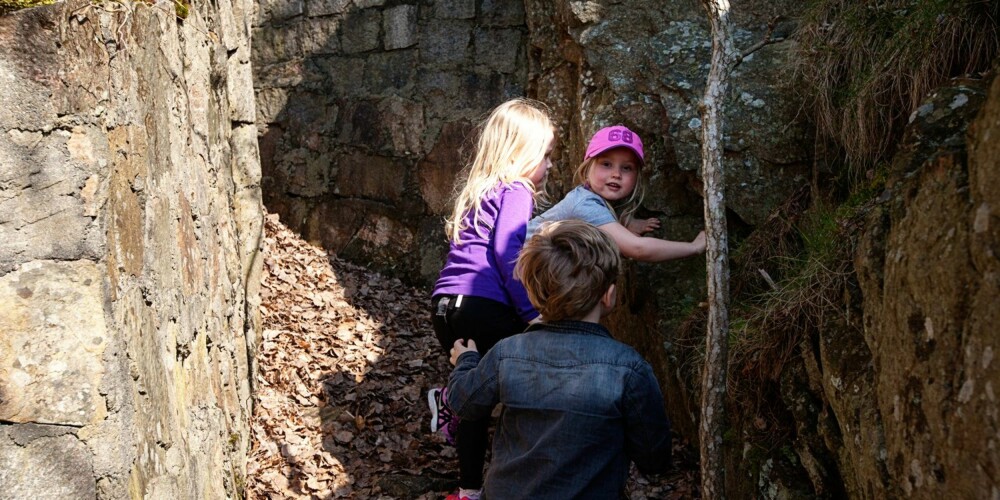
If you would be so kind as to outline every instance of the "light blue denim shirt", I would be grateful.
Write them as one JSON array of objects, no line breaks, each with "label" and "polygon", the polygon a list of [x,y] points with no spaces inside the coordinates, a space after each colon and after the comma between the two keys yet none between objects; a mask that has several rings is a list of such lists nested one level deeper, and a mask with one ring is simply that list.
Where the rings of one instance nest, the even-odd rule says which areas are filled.
[{"label": "light blue denim shirt", "polygon": [[493,457],[487,471],[484,487],[484,499],[530,499],[547,498],[614,499],[622,495],[630,460],[644,473],[661,473],[669,467],[671,456],[670,424],[666,416],[662,394],[649,364],[632,348],[613,339],[602,325],[587,322],[564,321],[532,326],[527,332],[501,340],[481,360],[479,353],[466,353],[460,356],[448,384],[448,404],[463,420],[488,418],[495,404],[504,403],[494,440]]},{"label": "light blue denim shirt", "polygon": [[616,216],[606,201],[599,195],[580,185],[572,190],[559,202],[541,214],[528,221],[526,239],[530,239],[540,228],[543,223],[571,219],[579,219],[597,227],[617,221]]}]

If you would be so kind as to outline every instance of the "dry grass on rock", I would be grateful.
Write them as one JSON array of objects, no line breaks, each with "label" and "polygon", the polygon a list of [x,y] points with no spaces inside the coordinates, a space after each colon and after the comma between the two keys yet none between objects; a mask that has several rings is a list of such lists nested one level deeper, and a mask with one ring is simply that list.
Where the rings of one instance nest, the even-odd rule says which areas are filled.
[{"label": "dry grass on rock", "polygon": [[844,150],[858,174],[890,156],[909,116],[932,89],[952,77],[988,70],[1000,51],[1000,2],[977,0],[821,0],[814,3],[795,36],[800,51],[797,68],[807,84],[803,92],[812,98],[816,121],[822,135],[833,138]]}]

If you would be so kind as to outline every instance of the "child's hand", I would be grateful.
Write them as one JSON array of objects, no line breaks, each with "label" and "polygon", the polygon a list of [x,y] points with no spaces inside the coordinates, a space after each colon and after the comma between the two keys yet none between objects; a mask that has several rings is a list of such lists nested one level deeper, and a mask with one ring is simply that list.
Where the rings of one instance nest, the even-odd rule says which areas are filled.
[{"label": "child's hand", "polygon": [[462,339],[459,339],[454,342],[452,349],[450,351],[450,362],[453,366],[457,364],[457,360],[460,355],[466,352],[478,352],[474,340],[470,340],[466,341]]},{"label": "child's hand", "polygon": [[706,235],[704,230],[702,230],[691,243],[694,246],[696,254],[700,254],[705,252],[706,248]]},{"label": "child's hand", "polygon": [[650,218],[648,219],[639,219],[630,221],[628,229],[635,234],[640,235],[640,236],[658,229],[660,228],[660,220],[657,218]]}]

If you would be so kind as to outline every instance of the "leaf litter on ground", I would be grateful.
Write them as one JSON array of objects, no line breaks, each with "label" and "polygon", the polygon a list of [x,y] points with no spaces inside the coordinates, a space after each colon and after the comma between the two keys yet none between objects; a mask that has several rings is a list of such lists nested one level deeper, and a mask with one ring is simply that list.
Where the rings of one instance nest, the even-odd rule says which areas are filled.
[{"label": "leaf litter on ground", "polygon": [[[451,367],[429,324],[429,292],[346,262],[309,243],[283,225],[274,213],[265,217],[265,236],[261,250],[264,260],[261,293],[262,338],[256,353],[254,411],[251,420],[252,443],[247,468],[246,494],[249,499],[301,498],[318,499],[441,499],[457,486],[456,450],[428,428],[430,415],[424,395],[428,389],[445,383]],[[675,439],[675,469],[662,477],[644,478],[633,470],[628,483],[628,495],[632,500],[697,498],[697,465],[687,444]]]}]

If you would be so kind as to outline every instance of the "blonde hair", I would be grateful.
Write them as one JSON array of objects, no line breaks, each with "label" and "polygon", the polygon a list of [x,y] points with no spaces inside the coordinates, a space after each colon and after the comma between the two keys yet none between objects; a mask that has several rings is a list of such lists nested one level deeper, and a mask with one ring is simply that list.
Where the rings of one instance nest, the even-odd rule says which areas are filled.
[{"label": "blonde hair", "polygon": [[515,275],[523,284],[531,302],[546,321],[583,318],[596,306],[609,287],[616,282],[621,264],[621,259],[618,248],[613,239],[603,231],[581,220],[567,219],[543,225],[539,232],[529,240],[522,249],[515,266]]},{"label": "blonde hair", "polygon": [[[645,188],[643,178],[644,165],[641,160],[636,162],[636,181],[634,189],[628,199],[621,201],[615,205],[611,205],[606,199],[605,203],[616,216],[620,224],[627,227],[632,220],[636,212],[644,199]],[[603,152],[590,158],[586,159],[577,167],[576,176],[578,183],[588,186],[588,177],[590,169]],[[637,155],[635,157],[639,159]]]},{"label": "blonde hair", "polygon": [[468,166],[464,184],[455,198],[452,215],[446,220],[445,229],[449,239],[460,244],[460,233],[468,227],[465,220],[469,213],[473,213],[473,225],[478,232],[481,212],[481,200],[500,184],[506,185],[520,181],[536,195],[540,186],[534,186],[529,177],[548,154],[548,147],[554,136],[554,127],[545,106],[539,102],[520,98],[505,102],[494,109],[482,125],[474,158]]}]

